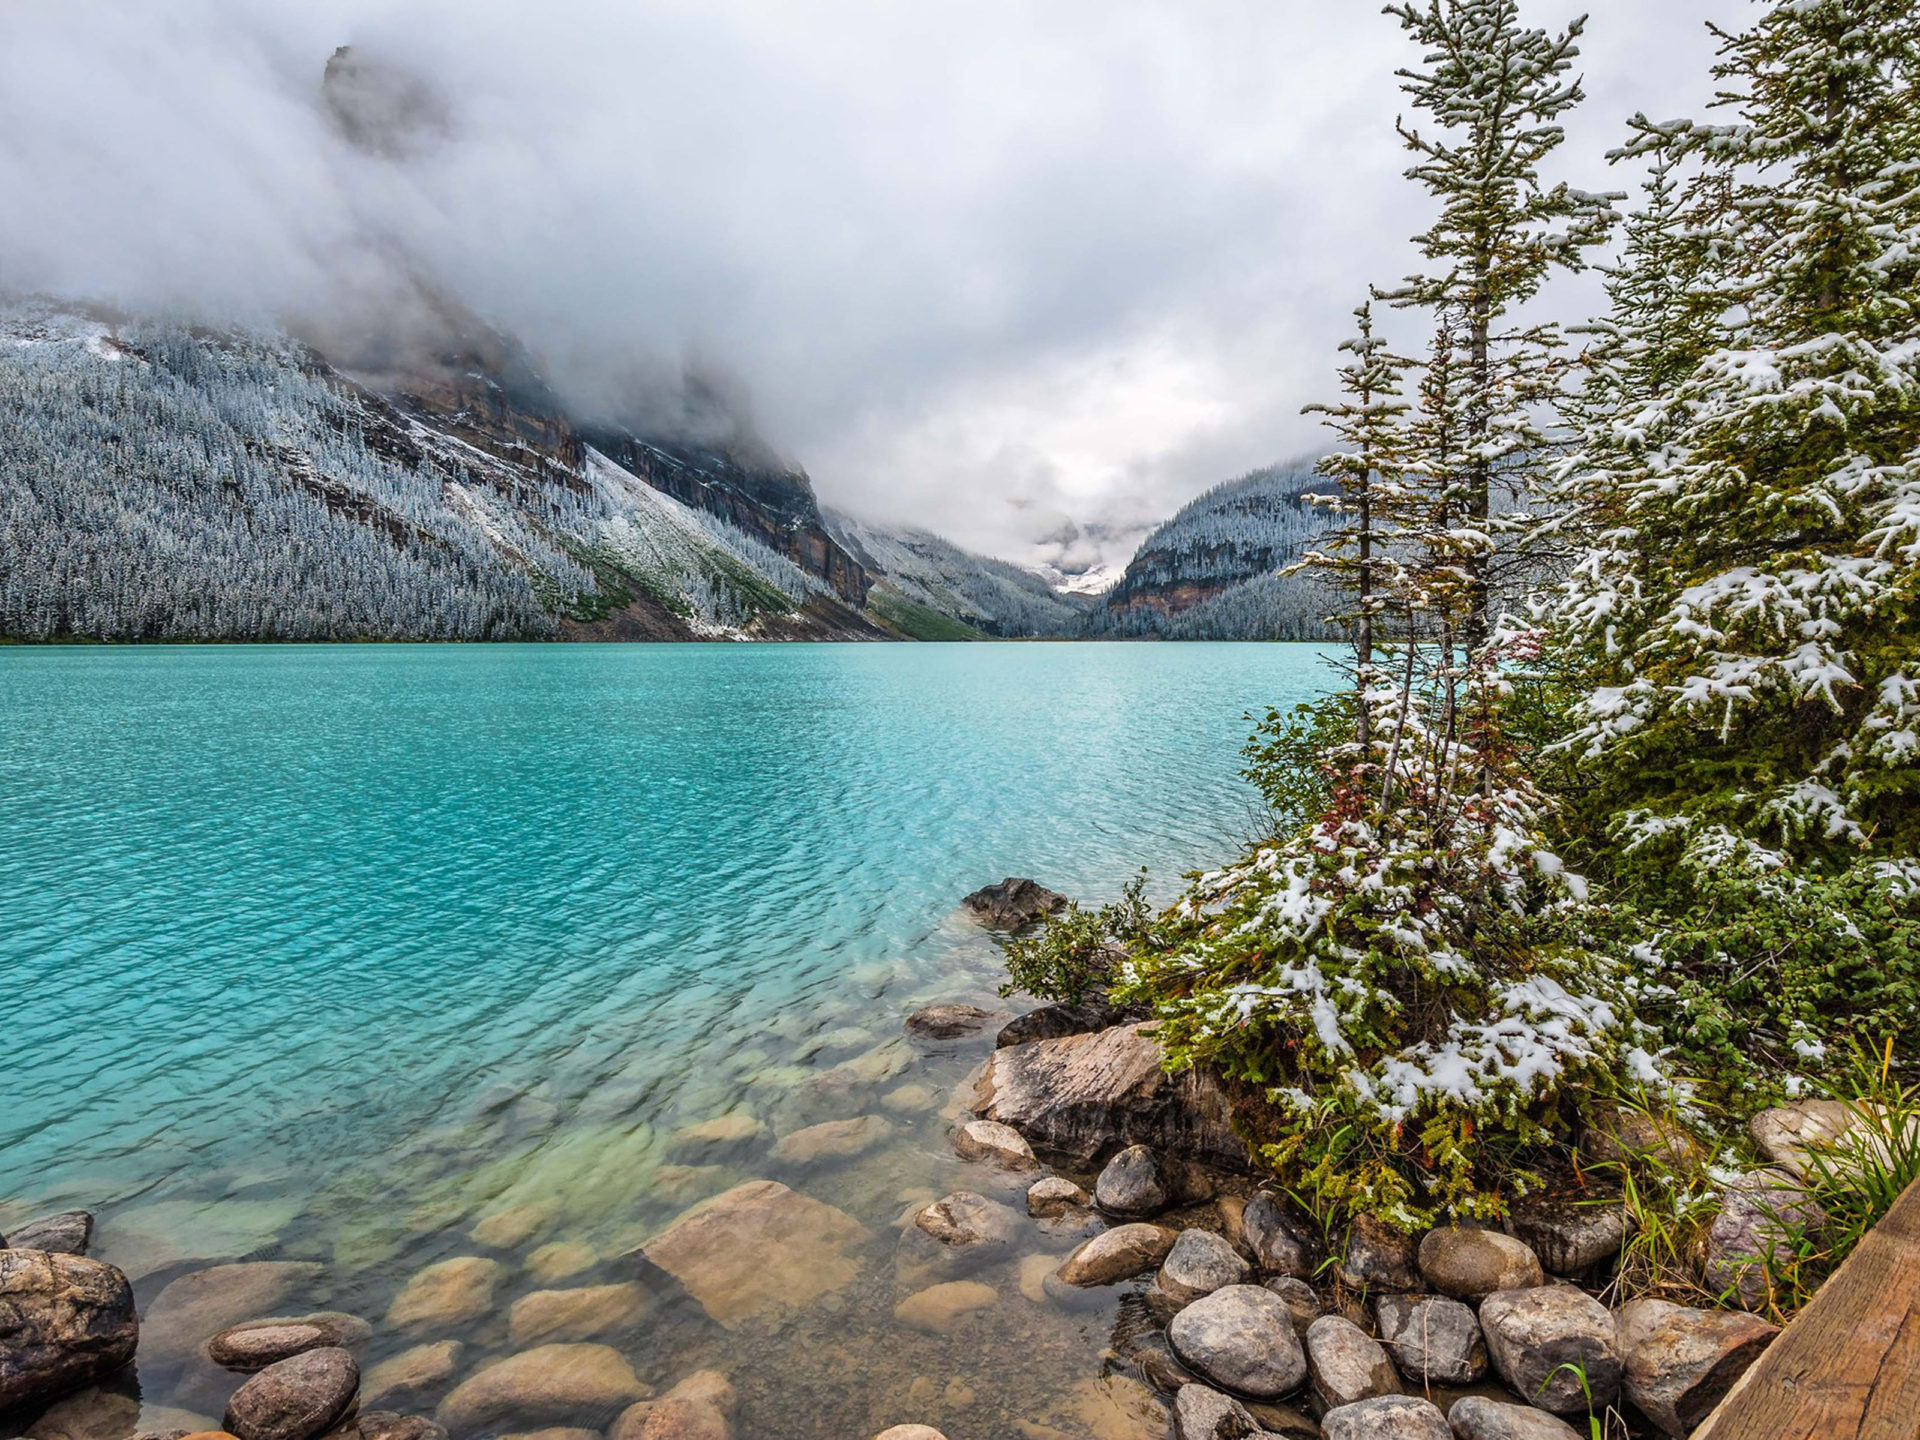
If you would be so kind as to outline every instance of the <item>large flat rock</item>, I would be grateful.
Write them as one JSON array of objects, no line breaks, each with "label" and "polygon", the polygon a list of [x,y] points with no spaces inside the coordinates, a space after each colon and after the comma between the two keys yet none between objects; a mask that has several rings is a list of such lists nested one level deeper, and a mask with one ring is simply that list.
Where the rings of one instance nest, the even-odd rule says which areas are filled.
[{"label": "large flat rock", "polygon": [[1163,1069],[1161,1049],[1148,1024],[1115,1026],[1099,1032],[1042,1039],[997,1049],[987,1062],[971,1096],[971,1109],[980,1117],[1008,1124],[1039,1146],[1091,1162],[1120,1146],[1145,1145],[1156,1151],[1233,1168],[1249,1166],[1249,1149],[1232,1131],[1228,1100],[1215,1081],[1195,1071],[1172,1077]]},{"label": "large flat rock", "polygon": [[803,1306],[852,1282],[864,1265],[859,1252],[872,1240],[869,1231],[850,1215],[776,1182],[762,1180],[743,1183],[687,1211],[640,1249],[646,1259],[674,1278],[720,1325],[731,1328],[770,1309]]}]

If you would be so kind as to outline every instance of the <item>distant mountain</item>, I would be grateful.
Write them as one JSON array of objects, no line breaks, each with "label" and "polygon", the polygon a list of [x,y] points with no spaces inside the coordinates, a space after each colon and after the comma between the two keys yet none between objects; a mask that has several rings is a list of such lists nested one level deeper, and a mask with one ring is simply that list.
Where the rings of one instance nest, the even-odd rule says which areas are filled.
[{"label": "distant mountain", "polygon": [[1312,579],[1278,574],[1328,529],[1328,516],[1307,498],[1327,486],[1309,461],[1303,460],[1258,470],[1205,491],[1147,537],[1088,624],[1091,635],[1189,639],[1322,640],[1329,636],[1322,618],[1327,604]]},{"label": "distant mountain", "polygon": [[1086,596],[1059,591],[1043,576],[1010,563],[969,552],[932,533],[918,529],[880,526],[828,508],[823,512],[827,530],[875,579],[868,597],[868,610],[913,638],[942,639],[976,635],[1015,638],[1078,636],[1093,604]]},{"label": "distant mountain", "polygon": [[31,639],[891,638],[895,631],[863,612],[870,577],[825,531],[804,474],[756,470],[717,452],[572,420],[508,343],[487,334],[375,386],[280,332],[205,332],[36,301],[0,306],[0,636]]}]

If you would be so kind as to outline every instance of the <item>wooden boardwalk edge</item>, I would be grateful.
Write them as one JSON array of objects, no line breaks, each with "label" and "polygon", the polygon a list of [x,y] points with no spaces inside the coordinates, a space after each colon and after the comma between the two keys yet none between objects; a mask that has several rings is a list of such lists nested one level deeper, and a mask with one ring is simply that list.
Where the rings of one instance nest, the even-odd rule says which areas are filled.
[{"label": "wooden boardwalk edge", "polygon": [[1920,1435],[1920,1181],[1915,1181],[1778,1338],[1693,1433],[1692,1440],[1916,1440]]}]

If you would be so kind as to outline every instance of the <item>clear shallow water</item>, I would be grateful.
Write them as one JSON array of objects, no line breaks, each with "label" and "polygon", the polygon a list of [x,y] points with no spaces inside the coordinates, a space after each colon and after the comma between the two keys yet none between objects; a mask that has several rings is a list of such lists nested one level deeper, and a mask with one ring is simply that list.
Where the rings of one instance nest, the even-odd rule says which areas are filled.
[{"label": "clear shallow water", "polygon": [[[978,883],[1024,873],[1085,899],[1105,898],[1142,862],[1167,894],[1180,871],[1222,860],[1251,826],[1250,793],[1235,777],[1247,710],[1300,698],[1322,680],[1313,650],[1288,645],[684,646],[86,648],[0,651],[0,988],[8,1004],[0,1079],[0,1229],[58,1204],[102,1214],[100,1252],[133,1272],[144,1298],[194,1265],[238,1258],[313,1259],[325,1270],[297,1300],[379,1316],[404,1279],[429,1259],[482,1252],[508,1265],[497,1308],[547,1282],[518,1268],[541,1243],[574,1242],[601,1258],[568,1287],[625,1275],[618,1258],[686,1205],[746,1178],[775,1178],[845,1209],[874,1230],[869,1298],[883,1326],[902,1279],[891,1222],[915,1195],[998,1183],[948,1156],[939,1108],[991,1041],[930,1048],[901,1038],[902,1016],[933,999],[993,1000],[998,953],[953,907]],[[699,1360],[738,1372],[746,1436],[809,1393],[824,1433],[853,1433],[905,1380],[986,1363],[980,1339],[891,1335],[911,1362],[850,1385],[848,1359],[799,1361],[854,1334],[845,1296],[821,1315],[728,1335],[668,1298],[630,1351],[644,1379],[665,1385]],[[885,1114],[887,1142],[845,1161],[786,1164],[762,1147],[713,1162],[671,1142],[676,1128],[741,1109],[782,1135],[818,1120]],[[1030,1355],[1058,1347],[1065,1375],[1098,1355],[1114,1316],[1104,1310],[1000,1315],[994,1334]],[[216,1415],[210,1381],[142,1367],[142,1397]],[[475,1242],[475,1222],[509,1212],[529,1217],[530,1233],[499,1245]],[[494,1316],[460,1331],[476,1358],[507,1346]],[[370,1361],[413,1339],[376,1334]]]}]

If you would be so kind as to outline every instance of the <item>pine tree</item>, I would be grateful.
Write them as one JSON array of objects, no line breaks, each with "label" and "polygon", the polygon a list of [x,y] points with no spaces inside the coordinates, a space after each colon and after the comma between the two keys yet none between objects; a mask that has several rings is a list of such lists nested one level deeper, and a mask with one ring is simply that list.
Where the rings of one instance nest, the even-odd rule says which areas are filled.
[{"label": "pine tree", "polygon": [[1585,248],[1602,240],[1612,217],[1606,198],[1543,182],[1539,168],[1565,138],[1557,119],[1585,98],[1578,80],[1568,80],[1585,20],[1577,20],[1558,36],[1520,24],[1518,0],[1429,0],[1386,7],[1426,52],[1423,69],[1400,71],[1404,89],[1438,126],[1431,133],[1398,122],[1399,134],[1418,160],[1407,173],[1440,201],[1440,215],[1416,240],[1424,256],[1442,267],[1430,275],[1412,277],[1389,297],[1401,305],[1454,310],[1462,317],[1464,354],[1457,385],[1462,484],[1456,527],[1468,592],[1462,639],[1470,651],[1484,645],[1492,633],[1492,593],[1497,531],[1518,522],[1497,522],[1492,501],[1496,478],[1518,494],[1530,488],[1522,472],[1547,449],[1536,414],[1560,387],[1562,337],[1553,323],[1518,320],[1514,311],[1538,294],[1553,269],[1580,269]]}]

